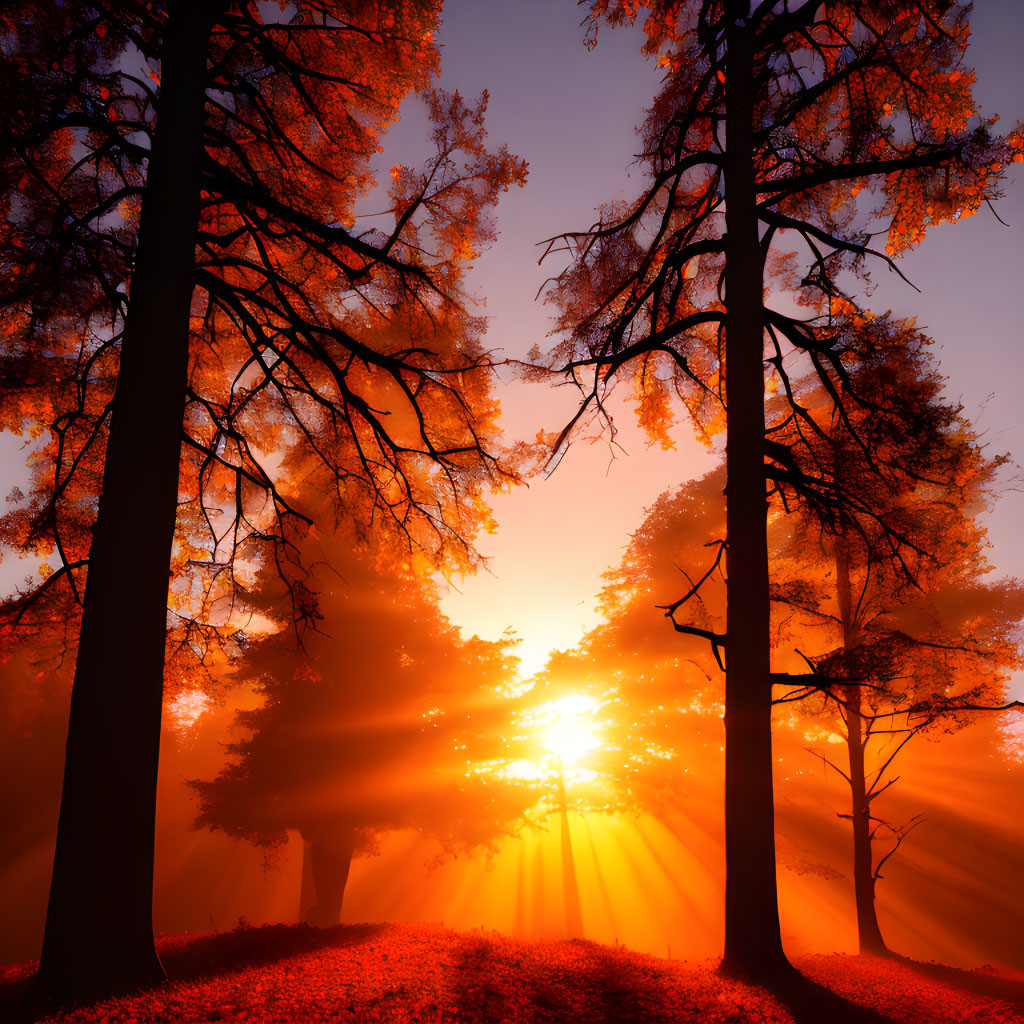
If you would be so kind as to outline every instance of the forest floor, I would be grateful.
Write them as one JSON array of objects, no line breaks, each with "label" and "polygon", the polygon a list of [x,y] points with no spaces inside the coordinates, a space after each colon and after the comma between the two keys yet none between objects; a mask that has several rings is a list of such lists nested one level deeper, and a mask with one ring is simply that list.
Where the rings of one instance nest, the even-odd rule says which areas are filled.
[{"label": "forest floor", "polygon": [[637,1024],[756,1022],[767,1024],[827,1024],[831,1022],[892,1022],[896,1024],[1024,1024],[1024,974],[988,969],[964,971],[933,964],[840,955],[804,957],[796,961],[804,979],[768,989],[720,977],[713,964],[668,960],[585,941],[525,942],[491,932],[458,933],[430,924],[346,925],[324,930],[301,926],[271,926],[200,935],[166,936],[158,944],[170,981],[161,987],[87,1005],[59,1009],[32,1003],[29,982],[34,964],[0,968],[0,1020],[22,1023],[42,1021],[66,1024],[154,1024],[158,1022],[245,1022],[249,1024],[336,1024],[460,1024],[550,1022]]}]

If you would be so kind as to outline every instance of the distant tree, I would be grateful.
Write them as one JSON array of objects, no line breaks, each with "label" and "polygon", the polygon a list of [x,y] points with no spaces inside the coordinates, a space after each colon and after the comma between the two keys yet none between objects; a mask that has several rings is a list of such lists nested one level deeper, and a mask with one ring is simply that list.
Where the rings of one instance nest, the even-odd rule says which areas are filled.
[{"label": "distant tree", "polygon": [[506,643],[463,638],[439,609],[434,588],[409,574],[375,567],[371,556],[346,551],[344,541],[331,541],[317,575],[321,586],[317,631],[306,631],[300,647],[288,627],[287,593],[278,585],[276,605],[263,611],[277,614],[279,631],[253,644],[238,666],[236,677],[250,681],[264,700],[259,708],[237,714],[245,737],[228,746],[232,758],[216,779],[191,783],[202,800],[196,826],[218,829],[261,846],[271,854],[285,842],[287,829],[297,829],[309,843],[317,900],[308,920],[322,926],[337,924],[352,856],[375,851],[382,836],[393,830],[414,829],[437,840],[445,853],[493,848],[500,838],[518,832],[536,796],[527,786],[473,767],[507,760],[513,754],[511,689],[517,662]]},{"label": "distant tree", "polygon": [[[846,642],[818,665],[864,682],[843,685],[838,728],[846,744],[847,762],[845,769],[819,754],[849,784],[851,796],[850,813],[840,815],[851,822],[859,951],[880,956],[889,952],[879,926],[875,906],[876,888],[882,869],[920,818],[897,824],[882,817],[873,802],[899,780],[897,756],[913,736],[948,733],[969,723],[979,710],[1005,710],[1014,706],[1005,693],[1007,673],[1024,665],[1019,634],[1024,611],[1024,594],[1018,581],[987,582],[979,578],[987,567],[977,569],[972,565],[949,565],[921,599],[886,609],[877,598],[869,623],[862,626],[846,615]],[[840,600],[851,579],[838,571],[836,600]]]},{"label": "distant tree", "polygon": [[[502,190],[525,179],[522,161],[483,148],[482,107],[442,93],[428,95],[436,151],[422,172],[393,168],[393,222],[355,232],[354,202],[372,183],[367,163],[405,94],[426,84],[439,59],[431,38],[441,4],[427,0],[292,5],[72,2],[45,9],[17,1],[3,12],[5,111],[0,136],[4,320],[4,426],[21,431],[50,431],[37,498],[21,531],[28,547],[57,561],[39,592],[67,586],[83,603],[54,876],[39,975],[44,987],[70,995],[161,978],[151,927],[153,821],[168,607],[168,565],[191,568],[191,581],[171,585],[183,628],[175,641],[198,653],[217,636],[215,604],[229,633],[238,553],[288,569],[290,532],[304,521],[299,483],[334,496],[342,516],[440,560],[471,561],[468,540],[486,514],[485,487],[508,480],[491,447],[494,415],[479,322],[466,314],[460,289],[461,269],[491,233],[485,213]],[[26,595],[7,625],[17,631],[33,598]],[[118,843],[96,843],[95,836],[117,830]]]},{"label": "distant tree", "polygon": [[504,760],[482,764],[479,769],[491,772],[509,783],[523,785],[532,796],[531,822],[557,818],[560,837],[565,937],[578,938],[585,936],[583,909],[576,870],[570,815],[613,814],[637,810],[642,804],[631,784],[632,754],[622,744],[617,722],[623,712],[616,684],[607,677],[607,665],[589,658],[578,646],[569,651],[552,651],[544,668],[520,685],[522,693],[512,724],[515,747]]},{"label": "distant tree", "polygon": [[[551,694],[581,694],[600,705],[593,717],[600,723],[601,748],[588,754],[584,763],[597,776],[592,782],[571,788],[578,809],[647,812],[672,829],[681,817],[701,831],[716,829],[723,778],[719,759],[724,690],[723,655],[702,636],[666,630],[666,618],[685,604],[688,624],[714,638],[723,633],[726,609],[724,465],[660,495],[644,514],[617,563],[605,571],[598,607],[601,619],[571,649],[553,654],[541,677]],[[779,672],[777,678],[790,684],[774,698],[781,706],[775,716],[773,748],[777,769],[805,757],[807,721],[800,698],[818,693],[819,680],[794,682],[793,675]],[[780,836],[780,867],[834,877],[835,870]],[[780,632],[773,607],[773,663],[808,668],[790,649],[807,638]],[[776,507],[768,525],[774,551],[786,533],[788,516]],[[782,618],[793,618],[788,608]]]},{"label": "distant tree", "polygon": [[[847,752],[846,770],[823,757],[850,786],[854,877],[860,951],[877,955],[888,952],[875,913],[875,882],[908,831],[879,818],[872,803],[897,780],[887,776],[902,748],[916,734],[965,725],[971,710],[1006,708],[1005,673],[1024,664],[1021,636],[1024,588],[1018,580],[990,580],[980,515],[990,504],[1005,457],[988,458],[960,411],[942,398],[942,381],[927,350],[929,340],[907,324],[889,325],[886,340],[878,336],[850,375],[851,388],[861,399],[821,420],[821,433],[803,443],[804,474],[833,481],[836,491],[856,491],[862,496],[858,508],[835,497],[802,503],[784,522],[786,536],[775,533],[773,584],[779,647],[794,642],[823,677],[825,697],[838,709]],[[892,843],[883,855],[875,856],[876,844]],[[877,333],[881,324],[872,320],[863,330]],[[776,436],[784,441],[792,422]]]},{"label": "distant tree", "polygon": [[[765,363],[795,417],[811,432],[818,429],[790,382],[810,368],[837,409],[848,386],[842,342],[857,327],[858,307],[847,293],[873,256],[894,268],[893,257],[919,240],[928,226],[971,214],[997,193],[999,171],[1021,147],[1021,135],[994,140],[970,97],[973,75],[962,63],[968,35],[968,5],[951,0],[838,0],[800,4],[718,0],[685,2],[594,0],[589,25],[628,23],[647,10],[645,52],[666,68],[666,79],[641,130],[648,184],[635,202],[606,207],[592,228],[555,237],[549,248],[566,250],[574,260],[551,287],[565,340],[552,352],[547,366],[578,383],[582,406],[553,445],[557,454],[591,413],[600,416],[608,389],[625,376],[636,387],[642,423],[666,445],[673,398],[682,400],[704,434],[726,431],[728,628],[710,639],[725,656],[726,874],[724,970],[769,978],[789,972],[779,933],[774,848],[771,735],[772,691],[766,480],[816,490],[821,483],[794,475],[790,451],[766,437]],[[779,267],[791,268],[807,316],[797,316],[766,301],[765,290]],[[678,617],[675,629],[701,636],[707,631]],[[886,233],[885,251],[875,251],[871,236]]]}]

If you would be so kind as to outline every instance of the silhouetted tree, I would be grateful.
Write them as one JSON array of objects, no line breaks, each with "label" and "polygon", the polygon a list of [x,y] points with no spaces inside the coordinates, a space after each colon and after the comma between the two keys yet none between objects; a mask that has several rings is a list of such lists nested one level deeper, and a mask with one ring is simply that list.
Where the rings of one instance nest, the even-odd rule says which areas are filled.
[{"label": "silhouetted tree", "polygon": [[392,830],[414,829],[437,840],[445,853],[493,848],[499,838],[518,832],[536,796],[528,786],[473,768],[506,760],[513,755],[511,686],[517,665],[507,643],[465,639],[440,611],[433,587],[404,572],[382,569],[336,540],[327,545],[318,577],[321,587],[317,631],[307,631],[299,648],[288,626],[287,594],[278,585],[276,607],[280,631],[252,645],[235,674],[252,681],[265,702],[256,710],[239,712],[238,723],[248,735],[229,747],[232,759],[215,780],[192,782],[202,801],[196,825],[221,830],[262,846],[271,854],[286,841],[286,829],[297,829],[309,843],[317,900],[308,920],[321,926],[337,924],[352,855],[374,851],[383,835]]},{"label": "silhouetted tree", "polygon": [[[858,309],[847,292],[872,255],[888,264],[931,225],[973,213],[996,192],[999,171],[1021,140],[994,140],[971,100],[972,73],[961,64],[967,41],[967,6],[952,0],[850,0],[800,4],[718,0],[637,3],[600,0],[590,5],[590,24],[631,22],[646,8],[646,52],[666,68],[666,80],[640,132],[649,183],[635,203],[605,208],[593,228],[555,238],[575,260],[551,288],[566,339],[552,353],[548,367],[577,382],[582,407],[555,442],[556,454],[591,411],[600,416],[607,389],[626,376],[638,390],[642,423],[665,444],[673,397],[681,398],[705,435],[726,429],[728,614],[726,632],[710,637],[716,650],[725,650],[726,884],[724,969],[748,975],[772,976],[790,971],[780,940],[775,877],[771,737],[770,613],[765,480],[816,490],[819,483],[799,478],[786,447],[765,437],[765,362],[769,363],[795,416],[809,431],[818,429],[791,384],[795,362],[810,367],[837,408],[849,383],[841,344],[854,328]],[[792,267],[806,316],[796,316],[765,301],[773,269]],[[885,252],[875,252],[871,234],[888,231]],[[676,618],[675,629],[701,636],[707,631]]]},{"label": "silhouetted tree", "polygon": [[[23,2],[5,7],[3,165],[5,426],[51,432],[45,455],[50,472],[25,534],[28,547],[57,557],[41,591],[67,585],[79,597],[88,556],[56,857],[39,979],[64,994],[144,983],[162,976],[151,930],[153,817],[168,609],[168,568],[175,554],[193,572],[169,594],[184,627],[177,640],[199,653],[230,620],[238,553],[271,560],[289,573],[289,532],[303,521],[296,472],[306,485],[334,495],[341,515],[440,560],[471,560],[467,541],[485,513],[483,490],[508,478],[489,447],[494,406],[477,322],[461,305],[461,267],[490,236],[485,212],[501,190],[525,178],[522,162],[483,148],[482,107],[442,93],[429,94],[435,152],[422,172],[393,168],[393,221],[355,232],[353,203],[372,183],[367,163],[406,92],[424,85],[438,63],[432,36],[440,4],[427,0],[271,5],[186,2],[109,4],[74,1],[41,11]],[[118,843],[96,843],[95,836],[117,831]],[[67,514],[76,501],[91,515]],[[10,624],[23,622],[26,597]]]},{"label": "silhouetted tree", "polygon": [[[850,385],[863,404],[850,402],[821,421],[821,433],[796,443],[785,437],[791,423],[778,435],[806,460],[805,474],[834,482],[834,501],[801,502],[776,553],[772,598],[795,615],[779,626],[781,644],[796,642],[822,677],[823,693],[836,701],[847,752],[847,770],[824,758],[850,786],[855,896],[861,953],[887,953],[875,910],[875,882],[908,830],[879,819],[872,802],[897,780],[886,775],[909,738],[938,726],[948,730],[968,720],[968,708],[1000,707],[1005,700],[1005,671],[1021,666],[1020,622],[1024,609],[1024,591],[1017,580],[988,580],[985,531],[977,519],[990,503],[1004,457],[988,458],[959,409],[941,398],[942,380],[927,352],[928,339],[907,325],[870,320],[861,329],[875,336],[869,351],[850,373]],[[873,839],[893,841],[885,855],[875,857]],[[849,490],[861,496],[857,504],[842,500]],[[826,684],[829,675],[840,681],[833,689]]]}]

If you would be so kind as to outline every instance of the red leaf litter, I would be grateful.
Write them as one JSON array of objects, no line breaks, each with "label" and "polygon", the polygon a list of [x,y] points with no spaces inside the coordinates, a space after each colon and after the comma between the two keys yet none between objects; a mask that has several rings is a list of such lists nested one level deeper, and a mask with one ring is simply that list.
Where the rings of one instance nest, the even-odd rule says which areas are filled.
[{"label": "red leaf litter", "polygon": [[[933,965],[840,955],[808,957],[796,963],[806,980],[769,989],[719,976],[713,964],[672,961],[585,941],[524,942],[492,932],[457,933],[431,924],[348,925],[322,931],[304,926],[245,927],[229,933],[164,937],[159,945],[171,981],[162,987],[82,1006],[34,1009],[23,1003],[13,1018],[67,1024],[149,1024],[153,1022],[245,1022],[249,1024],[341,1024],[452,1024],[552,1022],[635,1024],[754,1022],[762,1024],[823,1024],[834,1021],[893,1022],[897,1024],[1024,1024],[1024,976],[989,970],[969,972]],[[0,994],[23,988],[35,965],[0,968]]]}]

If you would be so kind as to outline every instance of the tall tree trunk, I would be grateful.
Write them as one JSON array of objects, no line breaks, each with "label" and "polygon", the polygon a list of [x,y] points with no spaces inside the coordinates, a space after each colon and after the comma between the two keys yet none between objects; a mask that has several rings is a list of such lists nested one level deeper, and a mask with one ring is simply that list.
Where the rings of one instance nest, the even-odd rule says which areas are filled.
[{"label": "tall tree trunk", "polygon": [[56,851],[38,980],[43,992],[64,998],[120,990],[152,983],[164,978],[152,934],[154,828],[166,631],[168,572],[177,508],[178,478],[188,355],[189,321],[203,151],[204,91],[211,5],[181,2],[171,5],[164,43],[157,122],[141,211],[137,251],[88,574],[71,707]]},{"label": "tall tree trunk", "polygon": [[[880,931],[875,908],[875,881],[871,838],[870,805],[866,794],[865,759],[865,738],[861,713],[862,701],[861,688],[855,684],[843,687],[845,704],[843,714],[846,732],[851,794],[851,817],[853,836],[855,896],[860,954],[884,955],[889,952]],[[843,631],[844,652],[852,649],[857,642],[856,628],[853,614],[848,552],[845,537],[841,531],[836,543],[836,565],[838,602]]]},{"label": "tall tree trunk", "polygon": [[557,782],[558,790],[561,833],[561,861],[566,932],[569,938],[582,938],[584,933],[578,882],[575,867],[562,766],[559,761]]},{"label": "tall tree trunk", "polygon": [[308,911],[307,922],[318,927],[330,927],[339,923],[344,894],[348,880],[355,842],[354,830],[345,824],[320,824],[303,831],[303,835],[310,841],[310,862],[316,894],[316,903]]},{"label": "tall tree trunk", "polygon": [[753,40],[742,20],[750,13],[747,2],[733,3],[730,9],[731,26],[727,31],[725,201],[726,205],[726,318],[725,375],[727,395],[727,647],[725,704],[725,822],[726,874],[724,971],[767,978],[792,970],[782,949],[777,900],[772,769],[767,505],[764,464],[763,275],[755,203],[753,119]]}]

